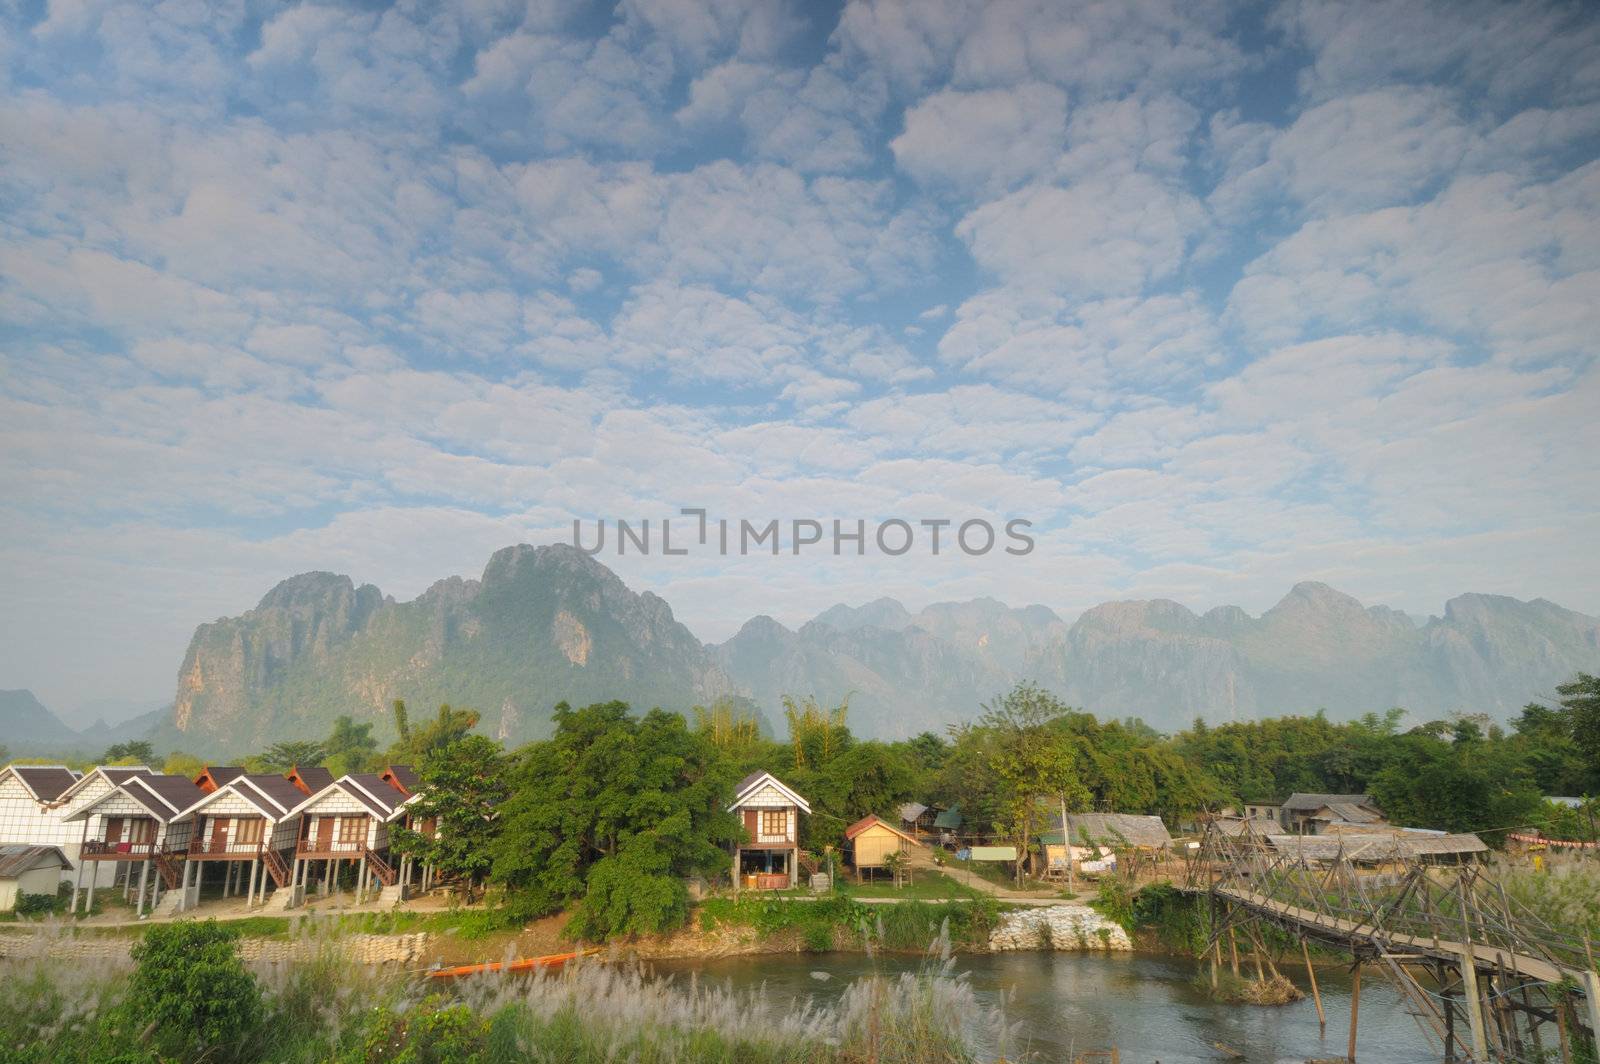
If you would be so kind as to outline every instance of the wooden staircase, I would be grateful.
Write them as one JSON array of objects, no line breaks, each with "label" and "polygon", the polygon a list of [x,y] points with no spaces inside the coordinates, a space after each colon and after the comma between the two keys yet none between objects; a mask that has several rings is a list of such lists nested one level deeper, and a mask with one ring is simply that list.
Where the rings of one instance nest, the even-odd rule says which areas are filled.
[{"label": "wooden staircase", "polygon": [[363,855],[369,868],[384,886],[392,886],[397,882],[398,876],[395,868],[386,861],[376,852],[363,847]]},{"label": "wooden staircase", "polygon": [[277,850],[265,849],[262,854],[264,866],[273,879],[276,886],[281,888],[289,884],[292,877],[292,869],[286,860]]},{"label": "wooden staircase", "polygon": [[174,889],[180,886],[182,879],[183,863],[171,854],[157,852],[154,856],[155,865],[164,888],[168,890]]},{"label": "wooden staircase", "polygon": [[815,875],[823,870],[822,866],[816,855],[801,850],[798,854],[798,868],[807,875]]}]

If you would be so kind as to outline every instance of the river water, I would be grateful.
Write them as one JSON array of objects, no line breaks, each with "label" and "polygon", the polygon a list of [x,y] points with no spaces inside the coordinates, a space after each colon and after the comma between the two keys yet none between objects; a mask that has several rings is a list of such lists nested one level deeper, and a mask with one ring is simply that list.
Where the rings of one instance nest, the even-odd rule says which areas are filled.
[{"label": "river water", "polygon": [[[1328,1019],[1328,1032],[1321,1036],[1312,999],[1284,1006],[1223,1005],[1212,1002],[1192,984],[1198,967],[1190,960],[1160,955],[1020,952],[956,957],[956,965],[983,1004],[1003,1008],[1011,1033],[1005,1046],[996,1045],[989,1031],[974,1031],[975,1040],[987,1059],[1003,1051],[1010,1060],[1071,1061],[1077,1052],[1117,1048],[1125,1064],[1199,1062],[1214,1064],[1227,1058],[1216,1048],[1219,1042],[1240,1052],[1252,1063],[1344,1057],[1349,1027],[1349,979],[1341,968],[1318,967],[1318,978]],[[656,971],[679,976],[695,973],[704,984],[725,983],[742,990],[765,985],[766,993],[825,1003],[838,997],[851,980],[875,972],[894,973],[919,966],[916,957],[845,954],[803,954],[739,957],[690,962],[655,962]],[[1364,1064],[1419,1064],[1440,1059],[1393,988],[1369,969],[1363,980],[1356,1059]]]}]

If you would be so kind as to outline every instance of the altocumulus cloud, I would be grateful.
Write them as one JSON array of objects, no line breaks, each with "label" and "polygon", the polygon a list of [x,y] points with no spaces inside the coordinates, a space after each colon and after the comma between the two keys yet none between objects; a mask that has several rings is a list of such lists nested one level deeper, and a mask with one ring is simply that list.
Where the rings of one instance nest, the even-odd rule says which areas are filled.
[{"label": "altocumulus cloud", "polygon": [[32,686],[51,703],[164,695],[193,624],[246,608],[277,578],[309,568],[337,569],[406,597],[512,541],[565,539],[573,517],[673,513],[687,504],[734,516],[1031,519],[1039,547],[1025,558],[614,559],[627,579],[665,594],[702,638],[722,638],[753,611],[796,622],[838,599],[993,596],[1071,611],[1107,597],[1150,595],[1259,608],[1305,577],[1425,614],[1462,589],[1548,596],[1580,609],[1599,609],[1600,409],[1600,24],[1578,3],[1283,0],[1242,12],[1223,2],[1080,3],[944,0],[650,0],[157,7],[117,0],[53,0],[0,13],[0,438],[0,556],[11,597],[0,647],[0,686]]}]

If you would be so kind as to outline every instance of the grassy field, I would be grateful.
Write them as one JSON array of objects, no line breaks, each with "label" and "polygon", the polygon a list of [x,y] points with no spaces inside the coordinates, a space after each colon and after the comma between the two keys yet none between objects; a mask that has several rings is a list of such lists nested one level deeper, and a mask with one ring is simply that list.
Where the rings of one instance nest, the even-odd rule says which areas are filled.
[{"label": "grassy field", "polygon": [[579,964],[552,976],[490,977],[451,984],[445,992],[403,972],[370,970],[344,961],[333,943],[309,963],[249,968],[238,959],[231,925],[200,922],[156,925],[127,962],[63,962],[45,948],[32,958],[0,960],[0,1059],[9,1064],[325,1064],[496,1064],[516,1061],[765,1064],[965,1064],[974,1060],[965,1033],[1000,1018],[983,1014],[967,981],[953,977],[947,942],[918,972],[858,979],[835,1006],[800,1005],[759,992],[738,992],[654,978],[638,968],[617,964]]},{"label": "grassy field", "polygon": [[979,897],[979,892],[935,871],[918,868],[910,882],[898,888],[888,876],[857,884],[854,880],[841,880],[840,885],[849,896],[859,898],[889,898],[903,900],[948,900],[969,899]]}]

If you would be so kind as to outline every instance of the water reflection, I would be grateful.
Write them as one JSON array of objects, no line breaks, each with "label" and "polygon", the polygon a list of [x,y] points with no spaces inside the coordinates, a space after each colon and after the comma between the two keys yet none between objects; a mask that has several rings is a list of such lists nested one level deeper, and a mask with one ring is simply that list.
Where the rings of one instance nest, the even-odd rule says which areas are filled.
[{"label": "water reflection", "polygon": [[[1349,982],[1341,971],[1320,967],[1318,976],[1330,1025],[1322,1036],[1311,1000],[1280,1007],[1219,1005],[1210,1001],[1194,984],[1196,965],[1184,959],[1152,955],[1009,954],[958,957],[957,969],[966,974],[981,1001],[989,1005],[1003,1002],[1015,1041],[1007,1045],[984,1044],[986,1054],[1003,1052],[1014,1059],[1026,1050],[1042,1061],[1072,1060],[1074,1053],[1117,1046],[1122,1062],[1212,1063],[1225,1059],[1218,1043],[1238,1051],[1251,1063],[1344,1057],[1349,1019]],[[699,962],[661,962],[655,966],[663,973],[698,974],[703,981],[730,983],[743,990],[765,983],[769,993],[828,1002],[836,999],[853,980],[876,969],[890,973],[917,967],[917,958],[883,956],[872,962],[857,953],[726,958]],[[1363,985],[1357,1058],[1363,1064],[1411,1064],[1439,1059],[1392,987],[1371,978]],[[985,1031],[979,1041],[992,1043]]]}]

